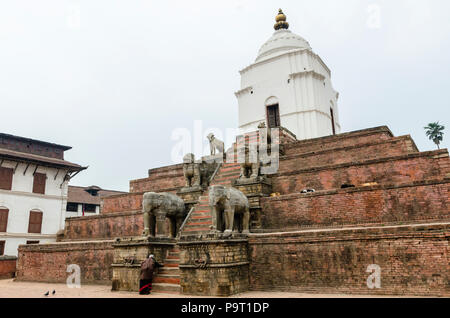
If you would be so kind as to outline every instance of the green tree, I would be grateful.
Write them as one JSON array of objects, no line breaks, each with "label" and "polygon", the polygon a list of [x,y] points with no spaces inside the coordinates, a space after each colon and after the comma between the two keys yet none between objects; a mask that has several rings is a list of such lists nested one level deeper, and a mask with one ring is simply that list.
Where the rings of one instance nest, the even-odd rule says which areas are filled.
[{"label": "green tree", "polygon": [[440,150],[439,146],[443,139],[443,135],[444,135],[443,131],[445,128],[444,126],[439,124],[439,122],[434,122],[436,123],[429,123],[428,126],[424,127],[426,134],[430,140],[432,140],[437,146]]}]

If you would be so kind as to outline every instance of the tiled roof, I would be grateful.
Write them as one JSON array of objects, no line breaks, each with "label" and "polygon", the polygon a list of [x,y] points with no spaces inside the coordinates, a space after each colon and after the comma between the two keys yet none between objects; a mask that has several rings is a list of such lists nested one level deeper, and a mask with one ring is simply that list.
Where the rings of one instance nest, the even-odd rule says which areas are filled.
[{"label": "tiled roof", "polygon": [[68,202],[100,205],[101,199],[108,196],[120,194],[125,192],[109,190],[106,190],[99,188],[97,196],[93,196],[88,192],[86,190],[94,187],[91,187],[69,186],[68,191]]}]

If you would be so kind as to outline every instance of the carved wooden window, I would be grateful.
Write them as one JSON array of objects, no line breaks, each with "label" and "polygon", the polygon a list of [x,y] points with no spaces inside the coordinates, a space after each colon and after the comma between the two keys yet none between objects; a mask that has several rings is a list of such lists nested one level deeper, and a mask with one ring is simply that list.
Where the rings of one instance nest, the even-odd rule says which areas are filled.
[{"label": "carved wooden window", "polygon": [[41,233],[42,224],[43,214],[42,212],[34,211],[30,211],[29,222],[28,233]]},{"label": "carved wooden window", "polygon": [[10,168],[0,167],[0,189],[6,190],[10,190],[12,189],[13,169]]},{"label": "carved wooden window", "polygon": [[7,209],[0,209],[0,232],[7,232],[7,228],[8,220],[9,210]]},{"label": "carved wooden window", "polygon": [[35,173],[34,176],[33,189],[33,193],[44,194],[45,194],[46,178],[47,180],[46,174],[39,173]]},{"label": "carved wooden window", "polygon": [[3,255],[4,255],[5,243],[5,241],[0,241],[0,256]]},{"label": "carved wooden window", "polygon": [[330,108],[330,112],[331,118],[332,130],[334,136],[336,133],[335,124],[334,113],[332,108]]},{"label": "carved wooden window", "polygon": [[267,116],[268,128],[273,128],[280,127],[280,122],[279,105],[277,104],[275,105],[267,106]]}]

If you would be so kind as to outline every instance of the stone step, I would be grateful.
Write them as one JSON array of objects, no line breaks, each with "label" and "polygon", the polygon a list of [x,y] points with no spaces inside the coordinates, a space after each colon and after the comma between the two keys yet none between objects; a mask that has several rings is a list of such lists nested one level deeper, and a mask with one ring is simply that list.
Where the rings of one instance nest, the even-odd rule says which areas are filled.
[{"label": "stone step", "polygon": [[178,277],[175,277],[161,274],[156,276],[153,279],[153,283],[156,284],[175,284],[179,285],[180,283],[180,278],[178,274]]},{"label": "stone step", "polygon": [[191,216],[195,214],[196,215],[202,215],[204,213],[209,213],[210,211],[210,209],[200,209],[202,210],[198,209],[200,210],[195,210],[193,211]]},{"label": "stone step", "polygon": [[212,185],[230,185],[231,181],[230,179],[229,181],[213,182]]},{"label": "stone step", "polygon": [[225,177],[219,176],[213,180],[213,183],[223,181],[233,180],[238,178],[240,177],[240,173],[236,174],[235,174],[231,176],[227,176]]},{"label": "stone step", "polygon": [[195,221],[196,222],[200,222],[205,221],[210,219],[212,217],[209,215],[203,215],[199,214],[197,215],[191,215],[191,220]]},{"label": "stone step", "polygon": [[170,265],[178,265],[180,261],[178,257],[178,259],[174,259],[166,258],[164,262],[164,266],[167,266],[174,267]]},{"label": "stone step", "polygon": [[173,263],[168,263],[166,262],[164,266],[167,267],[171,267],[178,268],[179,266],[179,262]]},{"label": "stone step", "polygon": [[236,162],[237,158],[237,156],[235,156],[235,162],[225,163],[222,165],[221,169],[218,170],[221,171],[222,171],[229,168],[240,167],[240,164]]},{"label": "stone step", "polygon": [[152,286],[152,292],[169,293],[179,293],[181,288],[179,284],[163,283],[154,283]]},{"label": "stone step", "polygon": [[187,231],[194,228],[196,229],[200,228],[209,230],[212,225],[212,220],[208,221],[210,222],[202,222],[202,224],[196,223],[192,223],[188,225],[185,226],[185,230]]},{"label": "stone step", "polygon": [[180,273],[179,267],[168,267],[164,266],[164,267],[158,269],[158,275],[167,275],[178,276]]},{"label": "stone step", "polygon": [[240,174],[240,167],[238,168],[236,168],[231,171],[225,172],[220,171],[215,177],[214,180],[219,179],[217,178],[233,177]]}]

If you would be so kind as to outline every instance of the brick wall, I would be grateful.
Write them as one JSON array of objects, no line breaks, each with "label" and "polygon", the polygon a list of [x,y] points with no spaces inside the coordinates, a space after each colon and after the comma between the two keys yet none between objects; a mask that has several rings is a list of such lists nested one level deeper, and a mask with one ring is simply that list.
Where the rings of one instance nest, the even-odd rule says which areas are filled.
[{"label": "brick wall", "polygon": [[122,212],[142,211],[142,201],[143,193],[130,193],[128,194],[115,195],[109,197],[103,198],[102,207],[101,213],[104,214]]},{"label": "brick wall", "polygon": [[273,192],[277,192],[284,194],[299,192],[305,189],[326,190],[339,188],[344,184],[348,184],[359,185],[370,182],[385,183],[403,183],[437,178],[446,176],[450,178],[450,160],[447,149],[429,152],[411,154],[404,156],[400,156],[373,160],[373,159],[350,163],[312,168],[300,169],[279,174],[272,177]]},{"label": "brick wall", "polygon": [[8,256],[0,256],[0,279],[11,278],[15,276],[17,259],[16,257]]},{"label": "brick wall", "polygon": [[285,156],[280,158],[280,164],[279,173],[289,172],[295,170],[316,167],[326,165],[349,163],[362,160],[404,155],[415,152],[414,151],[413,143],[409,136],[403,136],[390,139],[390,140],[361,145],[343,147],[314,152],[306,153],[295,155]]},{"label": "brick wall", "polygon": [[408,184],[387,186],[377,186],[365,188],[358,188],[323,191],[310,194],[296,194],[265,198],[261,198],[262,214],[262,225],[264,229],[289,229],[310,226],[329,226],[333,225],[402,222],[438,219],[450,219],[450,178],[443,181],[425,181]]},{"label": "brick wall", "polygon": [[110,265],[113,263],[113,252],[112,241],[102,241],[100,242],[58,243],[39,245],[21,245],[19,248],[19,258],[17,266],[17,280],[22,281],[33,281],[44,282],[65,283],[68,277],[72,273],[67,273],[67,265],[74,264],[80,266],[81,272],[81,284],[87,283],[106,284],[110,284],[112,276],[112,269]]},{"label": "brick wall", "polygon": [[379,127],[364,130],[323,137],[298,141],[285,146],[285,150],[287,155],[318,151],[340,147],[346,147],[388,140],[392,138],[393,136],[389,129],[385,126]]},{"label": "brick wall", "polygon": [[63,241],[76,240],[86,240],[113,239],[116,237],[138,236],[142,234],[143,230],[143,216],[141,212],[117,212],[119,213],[107,214],[102,214],[98,215],[66,219],[64,235]]},{"label": "brick wall", "polygon": [[[254,290],[311,292],[330,293],[393,294],[450,296],[449,246],[450,224],[445,225],[413,226],[388,228],[333,231],[319,231],[311,233],[252,235],[249,240],[250,260],[250,289]],[[381,289],[369,289],[366,282],[370,274],[365,271],[370,264],[378,264],[381,269]]]},{"label": "brick wall", "polygon": [[148,178],[133,180],[130,181],[130,193],[156,192],[175,192],[186,184],[185,183],[183,172],[183,164],[178,164],[176,165],[168,166],[149,170],[148,173],[149,174]]}]

